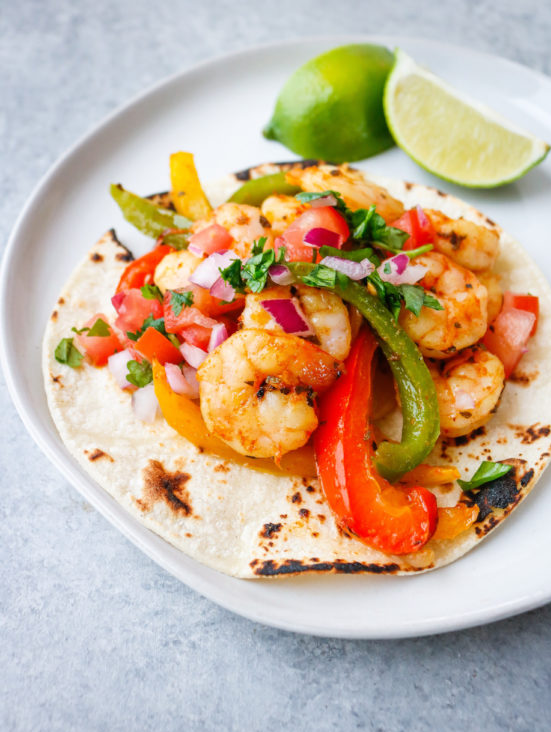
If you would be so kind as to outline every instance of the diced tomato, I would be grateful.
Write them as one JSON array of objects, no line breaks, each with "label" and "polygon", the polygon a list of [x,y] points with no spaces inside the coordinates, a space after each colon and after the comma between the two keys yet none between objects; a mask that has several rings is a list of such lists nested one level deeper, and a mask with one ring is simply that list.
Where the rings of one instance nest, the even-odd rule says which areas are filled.
[{"label": "diced tomato", "polygon": [[529,336],[532,336],[536,333],[539,315],[539,298],[536,296],[519,294],[508,291],[504,293],[503,305],[501,309],[513,308],[524,311],[529,312],[534,314],[536,319],[532,330]]},{"label": "diced tomato", "polygon": [[175,250],[167,245],[160,245],[145,255],[131,262],[125,269],[119,281],[116,291],[117,293],[124,290],[129,290],[133,288],[139,288],[147,283],[152,282],[155,270],[160,261],[168,254]]},{"label": "diced tomato", "polygon": [[190,325],[180,331],[179,335],[188,343],[201,349],[206,351],[208,348],[212,328],[208,328],[200,325]]},{"label": "diced tomato", "polygon": [[184,305],[178,315],[175,315],[171,302],[172,295],[170,291],[166,291],[164,296],[163,307],[165,322],[165,327],[168,333],[179,333],[182,329],[192,325],[200,325],[204,327],[211,328],[217,321],[207,316],[194,305],[190,306]]},{"label": "diced tomato", "polygon": [[189,240],[189,244],[201,250],[205,254],[209,255],[215,252],[230,249],[233,242],[233,239],[227,230],[218,224],[213,224],[192,235]]},{"label": "diced tomato", "polygon": [[172,363],[176,364],[181,363],[183,357],[179,349],[174,346],[169,339],[153,327],[148,327],[139,339],[135,342],[135,347],[148,361],[152,361],[155,357],[161,364],[168,363]]},{"label": "diced tomato", "polygon": [[[302,261],[311,262],[313,258],[314,248],[304,243],[304,237],[311,229],[322,228],[335,233],[339,236],[337,248],[341,248],[349,236],[349,228],[343,216],[333,206],[323,206],[309,209],[295,220],[276,241],[276,250],[281,246],[286,246],[286,260],[291,261]],[[319,252],[316,252],[316,260],[321,259]]]},{"label": "diced tomato", "polygon": [[[140,289],[133,288],[125,292],[119,293],[112,298],[112,303],[118,314],[115,324],[123,333],[140,329],[145,319],[150,316],[154,318],[159,318],[163,316],[163,308],[160,302],[156,299],[146,299],[142,294]],[[119,297],[122,293],[123,297]]]},{"label": "diced tomato", "polygon": [[436,234],[432,223],[420,206],[406,211],[401,217],[390,224],[390,226],[400,229],[408,233],[409,237],[405,242],[403,248],[404,251],[412,250],[422,245],[434,242]]},{"label": "diced tomato", "polygon": [[497,317],[489,327],[483,340],[485,346],[502,361],[505,369],[505,377],[507,378],[513,373],[526,349],[529,338],[536,322],[536,317],[533,313],[511,307],[503,308]]},{"label": "diced tomato", "polygon": [[[109,327],[109,336],[89,336],[84,333],[76,336],[75,340],[78,347],[83,350],[94,366],[102,366],[106,364],[109,357],[118,351],[124,350],[119,339],[110,326]],[[109,325],[106,315],[100,313],[93,316],[84,326],[91,329],[99,318]]]},{"label": "diced tomato", "polygon": [[209,320],[222,314],[240,309],[244,306],[244,297],[238,294],[233,302],[225,303],[221,300],[211,296],[208,290],[193,284],[188,284],[184,290],[192,292],[193,306],[184,306],[178,316],[174,315],[171,305],[172,293],[169,291],[165,292],[163,307],[168,332],[176,332],[190,323],[209,325],[205,320]]}]

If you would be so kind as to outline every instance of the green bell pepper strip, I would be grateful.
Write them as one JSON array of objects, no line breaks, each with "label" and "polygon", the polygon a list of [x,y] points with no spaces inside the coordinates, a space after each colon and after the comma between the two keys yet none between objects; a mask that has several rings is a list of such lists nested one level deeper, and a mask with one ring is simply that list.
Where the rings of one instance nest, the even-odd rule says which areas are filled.
[{"label": "green bell pepper strip", "polygon": [[273,194],[281,194],[293,196],[302,190],[300,187],[287,183],[285,177],[285,171],[275,173],[245,182],[228,200],[230,202],[255,206],[260,206],[265,199]]},{"label": "green bell pepper strip", "polygon": [[[365,287],[351,280],[345,287],[328,288],[359,310],[374,330],[380,345],[393,373],[399,392],[403,415],[402,439],[400,443],[382,441],[376,450],[374,460],[375,466],[380,475],[392,482],[421,463],[432,450],[440,434],[439,410],[435,386],[428,369],[418,348],[405,332],[395,321],[391,314],[379,299],[369,293]],[[285,264],[299,280],[308,275],[315,265],[301,262]]]},{"label": "green bell pepper strip", "polygon": [[[157,238],[169,229],[189,229],[193,222],[173,211],[159,206],[148,200],[126,190],[119,184],[112,184],[110,188],[111,195],[119,206],[126,220],[147,236]],[[164,243],[179,250],[188,247],[188,233],[183,233],[166,234],[163,240]]]}]

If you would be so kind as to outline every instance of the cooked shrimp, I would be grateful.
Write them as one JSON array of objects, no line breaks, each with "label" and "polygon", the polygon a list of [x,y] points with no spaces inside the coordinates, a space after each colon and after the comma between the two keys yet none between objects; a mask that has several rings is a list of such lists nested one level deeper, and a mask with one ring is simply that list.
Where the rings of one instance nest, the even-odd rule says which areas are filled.
[{"label": "cooked shrimp", "polygon": [[297,168],[287,171],[286,178],[288,182],[300,186],[304,191],[321,192],[327,190],[333,190],[341,194],[347,205],[354,210],[361,208],[369,208],[372,204],[376,204],[376,211],[389,223],[400,217],[404,211],[404,207],[401,202],[393,198],[385,188],[365,179],[361,172],[350,168],[346,165],[338,166],[320,165],[303,169]]},{"label": "cooked shrimp", "polygon": [[235,333],[210,354],[197,371],[200,388],[200,408],[208,429],[239,453],[256,457],[280,457],[287,452],[303,446],[317,426],[318,421],[314,407],[314,394],[326,390],[339,375],[342,365],[331,356],[315,345],[297,336],[254,329],[245,329]]},{"label": "cooked shrimp", "polygon": [[174,251],[164,257],[159,263],[156,268],[154,276],[154,282],[163,294],[168,289],[175,290],[189,286],[189,278],[193,272],[203,259],[186,250],[179,251]]},{"label": "cooked shrimp", "polygon": [[456,263],[475,272],[486,270],[492,268],[499,252],[499,235],[496,230],[475,223],[463,218],[453,219],[436,210],[424,210],[436,230],[435,250],[446,255]]},{"label": "cooked shrimp", "polygon": [[[298,303],[313,331],[322,349],[337,359],[344,360],[349,353],[351,341],[351,327],[347,308],[336,294],[304,285],[297,285],[293,288],[298,298]],[[241,322],[244,328],[262,328],[273,331],[282,332],[282,328],[267,311],[262,307],[261,302],[268,299],[292,298],[291,287],[272,287],[258,294],[247,294],[245,308],[241,316]]]},{"label": "cooked shrimp", "polygon": [[487,423],[495,410],[503,390],[505,377],[503,364],[495,355],[481,348],[467,350],[447,362],[427,362],[436,387],[440,413],[441,430],[443,435],[453,437],[464,435]]},{"label": "cooked shrimp", "polygon": [[250,256],[254,241],[262,237],[267,237],[266,248],[273,248],[273,238],[270,223],[262,214],[259,208],[243,204],[231,203],[224,203],[213,210],[209,216],[194,223],[192,231],[196,233],[206,227],[216,223],[228,230],[234,241],[232,248],[241,259]]},{"label": "cooked shrimp", "polygon": [[261,206],[261,210],[264,217],[270,222],[272,232],[274,236],[280,236],[289,227],[292,222],[306,211],[310,206],[299,201],[295,197],[280,194],[276,194],[270,196],[264,200]]},{"label": "cooked shrimp", "polygon": [[477,277],[482,284],[486,287],[488,294],[488,303],[487,307],[488,313],[488,324],[491,324],[495,320],[501,309],[503,301],[503,292],[500,283],[500,277],[496,274],[492,272],[477,272]]},{"label": "cooked shrimp", "polygon": [[425,289],[434,294],[443,307],[443,311],[423,307],[418,317],[408,310],[403,309],[399,322],[409,335],[419,346],[422,353],[426,356],[434,358],[448,358],[458,351],[474,344],[484,335],[487,327],[487,308],[488,294],[486,289],[472,272],[454,263],[443,254],[432,252],[416,258],[415,262],[426,266],[428,270],[420,283]]}]

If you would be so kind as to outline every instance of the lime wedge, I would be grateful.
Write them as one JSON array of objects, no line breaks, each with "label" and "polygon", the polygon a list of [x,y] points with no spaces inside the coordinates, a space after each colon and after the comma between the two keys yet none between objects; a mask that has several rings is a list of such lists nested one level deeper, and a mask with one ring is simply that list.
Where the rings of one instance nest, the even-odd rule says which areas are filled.
[{"label": "lime wedge", "polygon": [[419,66],[403,51],[397,50],[395,63],[386,83],[384,95],[384,111],[388,126],[396,142],[413,160],[433,174],[464,186],[487,188],[499,186],[519,178],[544,159],[550,149],[548,144],[519,129],[486,106],[459,93],[431,72]]}]

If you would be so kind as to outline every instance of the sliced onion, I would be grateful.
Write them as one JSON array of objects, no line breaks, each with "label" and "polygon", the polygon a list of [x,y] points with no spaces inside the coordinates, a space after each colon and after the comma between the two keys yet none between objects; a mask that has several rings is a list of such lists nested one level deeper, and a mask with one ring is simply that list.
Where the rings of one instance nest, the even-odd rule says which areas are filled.
[{"label": "sliced onion", "polygon": [[216,252],[212,254],[206,259],[199,264],[189,278],[190,282],[206,289],[210,289],[220,277],[220,270],[228,267],[232,261],[238,258],[236,254],[232,251],[227,251],[223,252]]},{"label": "sliced onion", "polygon": [[196,256],[200,258],[204,258],[204,253],[202,249],[190,242],[188,245],[188,251]]},{"label": "sliced onion", "polygon": [[133,386],[127,379],[128,369],[127,365],[130,360],[134,360],[134,357],[128,348],[125,350],[115,353],[108,358],[108,368],[114,377],[119,387],[123,389],[132,388]]},{"label": "sliced onion", "polygon": [[[407,284],[414,284],[423,278],[427,271],[427,267],[423,265],[419,264],[412,265],[407,254],[401,253],[384,261],[377,269],[382,280],[394,285]],[[385,269],[391,269],[387,273]]]},{"label": "sliced onion", "polygon": [[210,288],[209,292],[211,296],[217,298],[226,302],[230,302],[234,300],[236,294],[234,288],[228,283],[220,276],[218,278]]},{"label": "sliced onion", "polygon": [[347,275],[351,280],[360,280],[366,277],[374,271],[375,267],[371,261],[367,258],[357,262],[338,257],[330,256],[322,259],[320,263],[321,264]]},{"label": "sliced onion", "polygon": [[283,265],[272,265],[268,271],[269,275],[273,282],[279,285],[286,285],[290,284],[294,281],[294,277],[289,268]]},{"label": "sliced onion", "polygon": [[287,333],[302,336],[314,335],[314,334],[298,302],[295,298],[285,298],[281,299],[272,299],[260,301],[261,306],[270,314],[281,328]]},{"label": "sliced onion", "polygon": [[142,421],[150,423],[154,422],[159,408],[157,397],[156,397],[153,383],[151,383],[146,386],[138,389],[132,394],[132,403],[135,414]]},{"label": "sliced onion", "polygon": [[111,302],[113,306],[117,313],[118,313],[123,300],[124,300],[125,296],[125,293],[126,292],[122,291],[117,293],[111,298]]},{"label": "sliced onion", "polygon": [[190,390],[189,394],[190,398],[195,399],[199,398],[199,383],[196,377],[196,369],[184,364],[182,369]]},{"label": "sliced onion", "polygon": [[186,342],[180,346],[180,350],[185,359],[189,365],[195,368],[198,368],[208,355],[208,353],[197,347],[190,344]]},{"label": "sliced onion", "polygon": [[228,338],[228,332],[225,324],[219,323],[212,328],[208,348],[209,353],[212,351]]},{"label": "sliced onion", "polygon": [[453,389],[455,403],[456,407],[460,410],[467,410],[474,409],[475,405],[475,402],[472,396],[466,390],[459,388],[454,390]]},{"label": "sliced onion", "polygon": [[303,236],[303,242],[308,245],[314,247],[329,246],[334,247],[338,247],[340,240],[340,234],[325,228],[318,227],[310,230]]},{"label": "sliced onion", "polygon": [[326,206],[337,206],[337,199],[331,194],[326,196],[312,200],[310,204],[312,208],[316,208]]}]

